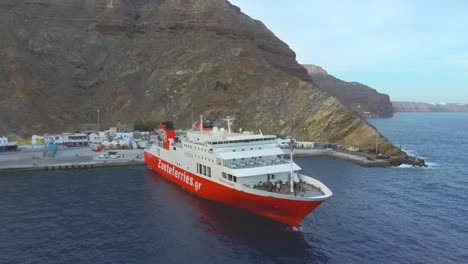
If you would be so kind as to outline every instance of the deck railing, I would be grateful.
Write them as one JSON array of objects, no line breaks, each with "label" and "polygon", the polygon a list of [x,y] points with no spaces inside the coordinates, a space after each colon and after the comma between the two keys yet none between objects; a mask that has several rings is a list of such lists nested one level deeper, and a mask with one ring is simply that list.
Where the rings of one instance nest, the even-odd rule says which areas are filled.
[{"label": "deck railing", "polygon": [[272,160],[252,161],[248,161],[242,162],[244,161],[234,162],[227,162],[223,164],[225,167],[233,169],[240,169],[249,168],[260,167],[277,165],[286,164],[290,162],[288,160],[280,159],[270,159]]}]

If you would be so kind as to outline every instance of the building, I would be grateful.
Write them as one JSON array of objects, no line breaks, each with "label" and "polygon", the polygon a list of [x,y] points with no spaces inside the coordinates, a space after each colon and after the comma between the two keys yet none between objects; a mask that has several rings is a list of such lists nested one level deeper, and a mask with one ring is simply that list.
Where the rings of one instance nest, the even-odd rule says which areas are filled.
[{"label": "building", "polygon": [[109,135],[110,137],[114,137],[116,135],[117,131],[117,127],[110,127],[109,131]]},{"label": "building", "polygon": [[8,138],[4,137],[0,137],[0,146],[6,146],[8,143]]},{"label": "building", "polygon": [[17,151],[18,149],[17,142],[8,142],[8,138],[4,137],[0,137],[0,152],[11,151]]},{"label": "building", "polygon": [[288,148],[290,145],[290,139],[283,139],[277,138],[276,141],[276,145],[281,148]]},{"label": "building", "polygon": [[63,135],[65,145],[69,147],[80,146],[87,146],[89,145],[88,136],[84,133],[67,133]]},{"label": "building", "polygon": [[90,144],[91,143],[100,143],[101,141],[99,135],[96,133],[90,133],[88,136]]},{"label": "building", "polygon": [[59,146],[64,146],[65,144],[63,136],[59,134],[55,134],[51,135],[52,134],[46,134],[45,136],[44,134],[44,139],[47,144],[55,144]]},{"label": "building", "polygon": [[44,146],[45,144],[45,140],[43,136],[33,135],[31,138],[31,145],[40,145]]},{"label": "building", "polygon": [[296,141],[295,143],[297,148],[315,148],[315,142],[303,141]]},{"label": "building", "polygon": [[115,139],[121,141],[123,141],[125,144],[130,145],[130,144],[133,139],[133,132],[125,133],[121,132],[117,132],[115,136]]}]

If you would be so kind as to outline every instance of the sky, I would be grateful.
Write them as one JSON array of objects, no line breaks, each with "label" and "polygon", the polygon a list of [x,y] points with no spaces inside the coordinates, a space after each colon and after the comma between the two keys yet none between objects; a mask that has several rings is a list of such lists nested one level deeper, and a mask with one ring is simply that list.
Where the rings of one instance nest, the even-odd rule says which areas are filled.
[{"label": "sky", "polygon": [[435,103],[468,103],[468,1],[460,0],[430,1],[415,0],[409,1],[399,0],[230,0],[230,2],[240,7],[242,11],[251,17],[260,20],[279,38],[285,42],[296,52],[298,62],[302,64],[314,64],[322,66],[328,73],[346,81],[356,81],[366,84],[379,91],[390,95],[392,101],[411,101]]}]

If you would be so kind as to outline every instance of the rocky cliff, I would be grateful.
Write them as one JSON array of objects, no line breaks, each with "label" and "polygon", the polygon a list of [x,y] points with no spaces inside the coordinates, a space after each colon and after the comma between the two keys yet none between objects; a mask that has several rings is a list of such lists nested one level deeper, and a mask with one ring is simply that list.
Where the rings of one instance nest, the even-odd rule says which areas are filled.
[{"label": "rocky cliff", "polygon": [[439,104],[432,104],[420,102],[392,102],[395,112],[468,112],[468,104],[447,103]]},{"label": "rocky cliff", "polygon": [[380,93],[368,86],[357,82],[347,82],[339,79],[327,73],[328,72],[319,66],[310,64],[306,65],[302,65],[307,69],[309,75],[316,86],[321,89],[340,100],[344,104],[363,117],[393,117],[393,109],[392,104],[388,95]]},{"label": "rocky cliff", "polygon": [[[95,123],[97,118],[96,109],[100,108],[102,128],[121,122],[132,122],[144,120],[174,120],[178,127],[188,127],[192,116],[202,114],[213,120],[226,115],[237,116],[236,128],[255,130],[262,129],[263,133],[290,134],[295,119],[294,136],[301,139],[334,142],[366,149],[374,147],[376,130],[364,120],[323,90],[316,87],[305,69],[295,61],[295,53],[260,22],[243,14],[239,8],[223,0],[3,0],[0,4],[0,58],[0,134],[13,133],[24,135],[77,129],[80,123]],[[381,151],[396,149],[381,135]]]}]

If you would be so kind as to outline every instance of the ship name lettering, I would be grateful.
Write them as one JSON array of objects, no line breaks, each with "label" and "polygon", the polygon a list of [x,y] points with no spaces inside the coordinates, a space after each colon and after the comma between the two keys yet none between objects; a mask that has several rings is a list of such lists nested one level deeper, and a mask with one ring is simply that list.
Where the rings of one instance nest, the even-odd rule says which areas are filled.
[{"label": "ship name lettering", "polygon": [[178,170],[175,166],[172,166],[163,162],[159,158],[158,163],[158,168],[164,171],[170,175],[171,175],[177,179],[195,188],[195,192],[196,191],[200,190],[202,184],[194,180],[193,177],[188,176],[185,171],[182,172]]}]

